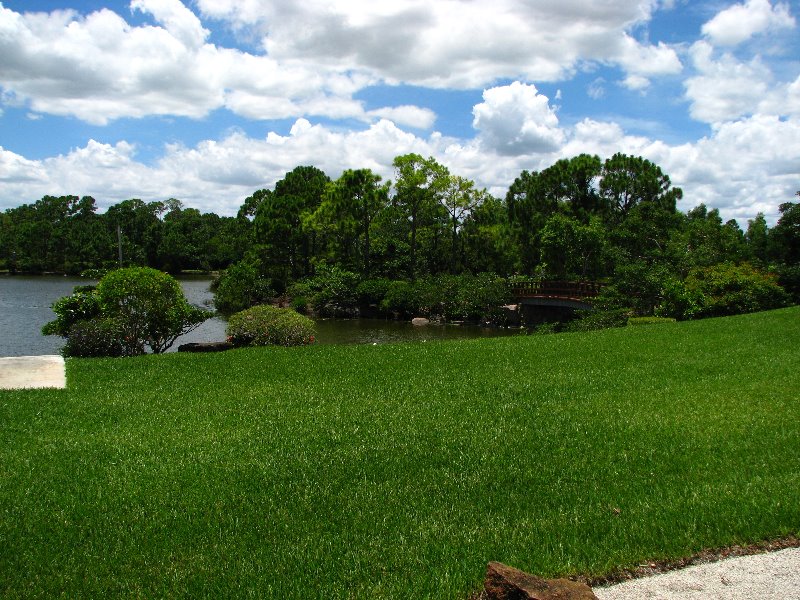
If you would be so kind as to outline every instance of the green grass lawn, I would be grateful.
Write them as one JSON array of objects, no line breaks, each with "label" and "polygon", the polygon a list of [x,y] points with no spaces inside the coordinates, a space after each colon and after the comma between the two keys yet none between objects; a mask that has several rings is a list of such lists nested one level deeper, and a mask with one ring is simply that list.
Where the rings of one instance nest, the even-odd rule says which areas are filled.
[{"label": "green grass lawn", "polygon": [[122,359],[67,361],[68,390],[0,391],[0,597],[42,597],[463,598],[480,587],[487,560],[497,560],[540,575],[599,574],[652,559],[681,557],[697,550],[800,533],[800,307],[746,316],[579,334],[501,338],[441,343],[241,350],[211,355],[179,354]]}]

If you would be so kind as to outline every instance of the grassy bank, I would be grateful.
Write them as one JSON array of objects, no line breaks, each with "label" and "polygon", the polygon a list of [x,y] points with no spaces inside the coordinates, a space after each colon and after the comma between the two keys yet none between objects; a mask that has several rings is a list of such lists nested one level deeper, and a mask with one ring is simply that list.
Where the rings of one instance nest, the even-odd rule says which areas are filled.
[{"label": "grassy bank", "polygon": [[541,575],[599,574],[648,559],[675,557],[712,547],[800,532],[800,308],[737,317],[575,334],[404,345],[249,349],[211,355],[171,355],[118,360],[68,360],[68,390],[0,392],[0,596],[46,597],[462,598],[479,586],[487,560],[499,560]]}]

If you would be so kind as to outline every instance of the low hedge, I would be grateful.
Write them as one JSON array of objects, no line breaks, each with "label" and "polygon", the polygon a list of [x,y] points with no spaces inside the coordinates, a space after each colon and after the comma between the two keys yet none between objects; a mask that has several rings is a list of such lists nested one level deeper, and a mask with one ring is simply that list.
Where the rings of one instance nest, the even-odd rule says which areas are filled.
[{"label": "low hedge", "polygon": [[227,329],[228,340],[236,346],[264,346],[268,345],[289,346],[298,346],[313,343],[315,339],[315,326],[313,321],[291,309],[278,308],[268,305],[259,305],[232,315],[229,319]]},{"label": "low hedge", "polygon": [[634,326],[647,325],[667,323],[672,323],[677,322],[675,318],[662,317],[652,316],[646,317],[632,317],[628,319],[627,324],[629,326]]}]

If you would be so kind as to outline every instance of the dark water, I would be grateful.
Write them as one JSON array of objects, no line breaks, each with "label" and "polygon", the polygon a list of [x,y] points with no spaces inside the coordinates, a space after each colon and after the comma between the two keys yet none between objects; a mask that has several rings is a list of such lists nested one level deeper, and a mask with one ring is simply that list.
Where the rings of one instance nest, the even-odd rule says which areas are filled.
[{"label": "dark water", "polygon": [[[43,336],[40,332],[42,326],[55,318],[50,305],[59,298],[70,294],[76,285],[88,285],[96,282],[87,279],[55,276],[0,276],[0,356],[19,356],[57,354],[63,344],[63,339],[56,336]],[[317,320],[317,342],[321,344],[365,344],[410,341],[427,341],[484,337],[515,334],[515,330],[452,325],[432,325],[416,328],[411,323],[375,319]],[[177,340],[170,351],[175,351],[181,343],[225,340],[226,321],[213,317],[193,331]],[[210,279],[181,279],[180,283],[189,303],[213,310],[213,294],[209,291]]]},{"label": "dark water", "polygon": [[409,322],[375,319],[355,319],[351,320],[317,320],[316,325],[317,333],[316,340],[322,344],[363,344],[415,341],[419,342],[426,341],[449,340],[510,335],[518,335],[518,330],[510,329],[481,327],[470,325],[441,325],[433,324],[421,327],[414,326]]}]

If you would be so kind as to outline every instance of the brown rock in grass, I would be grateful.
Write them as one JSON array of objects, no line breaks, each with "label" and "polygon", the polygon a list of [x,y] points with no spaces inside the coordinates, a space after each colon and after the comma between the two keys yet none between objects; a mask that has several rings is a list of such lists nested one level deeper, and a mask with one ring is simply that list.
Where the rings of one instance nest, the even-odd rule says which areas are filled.
[{"label": "brown rock in grass", "polygon": [[490,562],[487,566],[487,570],[484,585],[486,600],[599,600],[587,584],[564,579],[555,579],[545,580],[498,562]]}]

